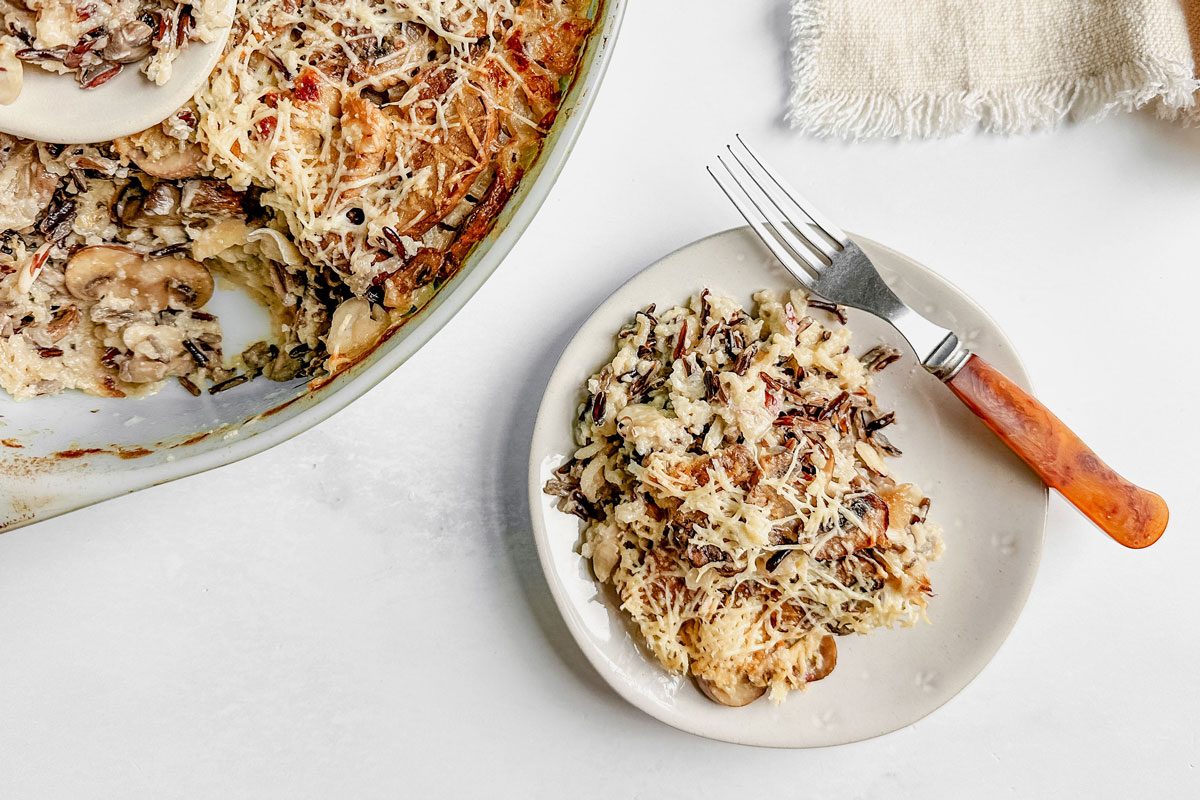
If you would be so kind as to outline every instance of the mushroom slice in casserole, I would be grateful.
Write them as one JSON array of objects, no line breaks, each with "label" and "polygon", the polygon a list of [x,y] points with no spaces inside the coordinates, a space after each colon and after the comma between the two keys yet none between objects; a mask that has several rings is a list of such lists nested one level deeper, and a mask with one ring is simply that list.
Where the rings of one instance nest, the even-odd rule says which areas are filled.
[{"label": "mushroom slice in casserole", "polygon": [[767,692],[774,701],[827,676],[837,664],[836,637],[920,621],[931,587],[926,568],[943,550],[939,529],[927,520],[930,500],[914,485],[897,481],[885,458],[899,453],[882,432],[896,417],[879,409],[871,390],[873,374],[894,361],[892,352],[878,348],[856,358],[839,308],[832,315],[800,292],[758,292],[752,314],[730,299],[703,292],[684,305],[659,312],[651,305],[618,333],[616,356],[588,381],[576,431],[578,450],[545,487],[559,499],[559,508],[583,519],[582,550],[600,581],[610,584],[652,653],[670,671],[692,675],[705,695],[719,704],[743,706]]}]

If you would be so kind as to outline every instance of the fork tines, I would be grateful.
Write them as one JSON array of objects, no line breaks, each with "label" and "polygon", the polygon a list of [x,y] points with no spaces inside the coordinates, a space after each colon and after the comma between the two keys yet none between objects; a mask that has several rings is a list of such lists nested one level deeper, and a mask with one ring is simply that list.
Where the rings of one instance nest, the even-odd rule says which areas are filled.
[{"label": "fork tines", "polygon": [[847,242],[847,235],[780,178],[739,135],[735,138],[740,147],[726,146],[732,163],[718,154],[719,168],[707,167],[709,173],[759,237],[784,265],[789,267],[799,280],[811,289],[813,280]]}]

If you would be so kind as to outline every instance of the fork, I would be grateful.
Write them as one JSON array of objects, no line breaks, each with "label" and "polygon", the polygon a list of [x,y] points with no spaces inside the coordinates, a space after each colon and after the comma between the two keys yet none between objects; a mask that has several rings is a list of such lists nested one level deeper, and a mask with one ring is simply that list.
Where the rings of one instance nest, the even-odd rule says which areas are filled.
[{"label": "fork", "polygon": [[1145,548],[1157,541],[1166,528],[1169,512],[1163,498],[1126,480],[1104,463],[1081,439],[1041,403],[967,347],[954,332],[933,323],[906,305],[885,283],[869,257],[840,229],[786,183],[737,135],[738,148],[727,146],[732,164],[718,155],[719,168],[707,167],[709,173],[766,246],[807,290],[829,301],[871,313],[890,323],[907,341],[925,369],[938,378],[1041,478],[1118,543],[1131,548]]}]

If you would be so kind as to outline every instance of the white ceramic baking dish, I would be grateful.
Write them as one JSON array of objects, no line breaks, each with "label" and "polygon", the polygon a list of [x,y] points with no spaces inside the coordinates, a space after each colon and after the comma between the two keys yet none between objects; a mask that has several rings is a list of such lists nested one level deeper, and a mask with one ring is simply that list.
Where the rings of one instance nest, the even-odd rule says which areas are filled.
[{"label": "white ceramic baking dish", "polygon": [[[305,382],[275,383],[261,378],[227,392],[195,398],[174,384],[147,399],[98,399],[74,392],[22,402],[0,398],[0,532],[125,494],[233,462],[279,444],[334,414],[381,381],[428,341],[464,305],[502,261],[542,204],[571,150],[604,75],[625,8],[626,0],[608,0],[598,7],[598,27],[589,42],[578,73],[539,158],[485,240],[479,244],[460,271],[425,308],[367,358],[319,389],[311,389]],[[212,302],[221,314],[231,351],[265,332],[265,314],[234,291],[219,292]]]}]

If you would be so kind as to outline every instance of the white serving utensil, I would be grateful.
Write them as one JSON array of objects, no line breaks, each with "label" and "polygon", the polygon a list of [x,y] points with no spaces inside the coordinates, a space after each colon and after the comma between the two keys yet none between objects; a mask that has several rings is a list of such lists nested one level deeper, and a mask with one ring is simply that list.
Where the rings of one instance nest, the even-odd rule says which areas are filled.
[{"label": "white serving utensil", "polygon": [[[13,103],[0,106],[0,131],[33,140],[64,144],[91,143],[105,141],[144,130],[158,124],[187,102],[208,77],[223,51],[231,26],[227,25],[218,31],[211,42],[191,41],[173,62],[171,78],[160,87],[147,79],[132,63],[117,75],[94,89],[82,89],[73,75],[52,73],[29,63],[23,64],[21,92]],[[231,23],[236,0],[226,0],[226,15]]]}]

